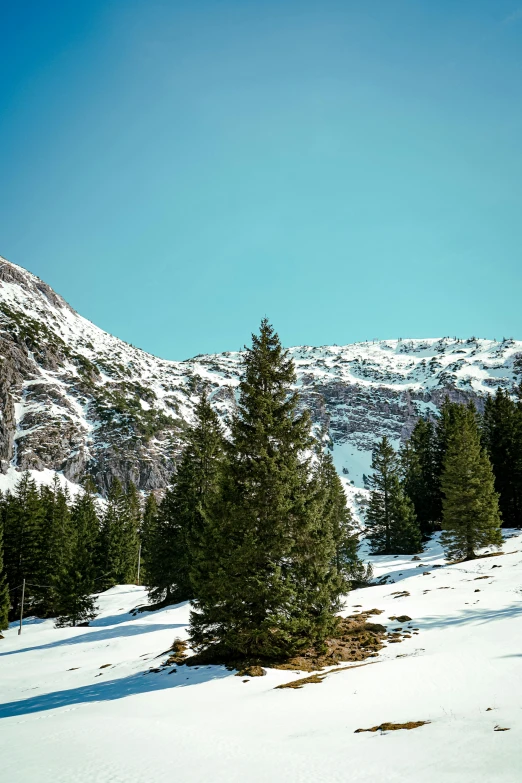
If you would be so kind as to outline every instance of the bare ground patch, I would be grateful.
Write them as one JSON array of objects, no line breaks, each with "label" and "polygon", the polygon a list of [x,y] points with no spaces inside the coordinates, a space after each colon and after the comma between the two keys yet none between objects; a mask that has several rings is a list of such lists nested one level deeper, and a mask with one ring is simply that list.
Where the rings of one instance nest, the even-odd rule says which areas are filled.
[{"label": "bare ground patch", "polygon": [[411,721],[404,723],[396,723],[386,722],[376,726],[367,729],[361,728],[357,729],[354,733],[371,732],[375,732],[380,731],[384,732],[400,730],[409,730],[417,728],[430,723],[430,721]]}]

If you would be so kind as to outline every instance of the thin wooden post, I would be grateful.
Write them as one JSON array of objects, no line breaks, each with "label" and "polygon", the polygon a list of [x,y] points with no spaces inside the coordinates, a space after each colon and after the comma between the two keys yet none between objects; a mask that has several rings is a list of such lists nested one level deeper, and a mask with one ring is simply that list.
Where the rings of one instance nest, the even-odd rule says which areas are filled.
[{"label": "thin wooden post", "polygon": [[141,542],[139,546],[138,559],[137,582],[138,586],[140,585],[140,575],[141,555],[141,549],[142,547]]}]

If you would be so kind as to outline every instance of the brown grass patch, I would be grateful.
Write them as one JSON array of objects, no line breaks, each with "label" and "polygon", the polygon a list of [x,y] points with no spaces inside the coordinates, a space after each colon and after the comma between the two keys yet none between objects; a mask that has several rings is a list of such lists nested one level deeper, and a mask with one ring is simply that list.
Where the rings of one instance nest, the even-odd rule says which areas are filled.
[{"label": "brown grass patch", "polygon": [[361,728],[357,729],[354,733],[371,732],[375,732],[380,731],[385,732],[405,729],[406,730],[411,730],[430,723],[430,721],[412,721],[400,724],[387,722],[380,724],[380,725],[365,729]]},{"label": "brown grass patch", "polygon": [[257,677],[266,675],[266,671],[263,667],[256,665],[251,665],[241,669],[235,676],[240,676]]},{"label": "brown grass patch", "polygon": [[233,658],[217,646],[188,657],[171,656],[164,665],[185,664],[189,666],[204,665],[224,665],[230,670],[237,669],[244,677],[250,667],[263,667],[308,672],[315,672],[342,662],[359,662],[377,656],[379,650],[383,648],[387,630],[386,626],[368,621],[370,616],[381,614],[383,610],[374,609],[339,618],[335,635],[328,639],[319,647],[310,647],[289,658],[276,660],[270,660],[252,656],[241,659]]},{"label": "brown grass patch", "polygon": [[321,672],[313,674],[308,677],[303,678],[279,685],[274,689],[284,689],[289,688],[294,689],[298,689],[307,684],[317,684],[322,682],[328,675],[361,667],[378,663],[380,661],[374,661],[360,664],[354,666],[338,667],[325,672]]},{"label": "brown grass patch", "polygon": [[181,639],[179,637],[175,638],[171,648],[165,652],[170,653],[174,653],[165,661],[164,666],[179,665],[183,664],[187,658],[187,652],[188,645],[187,641]]}]

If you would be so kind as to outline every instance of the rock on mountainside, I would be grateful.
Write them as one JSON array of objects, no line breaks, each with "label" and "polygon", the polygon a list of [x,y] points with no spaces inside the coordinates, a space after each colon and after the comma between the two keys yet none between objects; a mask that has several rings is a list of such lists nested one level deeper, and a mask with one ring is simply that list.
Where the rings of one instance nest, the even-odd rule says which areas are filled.
[{"label": "rock on mountainside", "polygon": [[[75,484],[87,473],[92,474],[104,495],[115,475],[124,481],[133,480],[141,490],[163,489],[167,484],[183,442],[183,434],[204,383],[209,383],[212,402],[226,423],[234,407],[241,362],[240,352],[198,356],[186,361],[163,361],[101,330],[81,316],[45,283],[20,267],[0,258],[0,471],[8,487],[19,470],[30,469],[43,477],[56,470]],[[333,447],[336,466],[349,485],[362,486],[362,475],[369,470],[371,447],[384,433],[397,443],[407,437],[419,415],[434,415],[445,396],[463,402],[473,399],[480,409],[485,396],[499,385],[512,391],[522,355],[522,341],[443,338],[368,342],[344,346],[300,347],[289,349],[297,369],[297,386],[302,395],[302,403],[310,409],[316,428]]]}]

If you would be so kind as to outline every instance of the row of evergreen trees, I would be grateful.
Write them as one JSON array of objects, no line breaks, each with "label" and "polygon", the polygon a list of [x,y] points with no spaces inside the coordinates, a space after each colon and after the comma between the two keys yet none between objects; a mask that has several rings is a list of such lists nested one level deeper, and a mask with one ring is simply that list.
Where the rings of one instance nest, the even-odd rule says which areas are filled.
[{"label": "row of evergreen trees", "polygon": [[77,624],[94,618],[94,600],[92,595],[116,584],[136,581],[139,546],[140,508],[138,492],[131,483],[125,492],[117,478],[113,482],[107,503],[102,514],[95,498],[95,487],[89,478],[73,502],[56,476],[51,487],[43,486],[38,488],[27,472],[22,475],[14,492],[0,496],[0,629],[7,627],[8,616],[15,618],[20,610],[23,580],[25,579],[25,610],[41,617],[58,617],[58,624]]},{"label": "row of evergreen trees", "polygon": [[501,544],[501,518],[508,527],[522,527],[522,405],[499,388],[495,396],[486,398],[484,415],[480,417],[473,403],[464,405],[445,400],[436,421],[419,419],[410,438],[397,454],[385,436],[374,451],[372,465],[373,475],[366,481],[372,492],[367,515],[367,531],[373,554],[412,553],[420,551],[422,544],[435,530],[442,529],[442,542],[448,557],[472,559],[479,547]]}]

